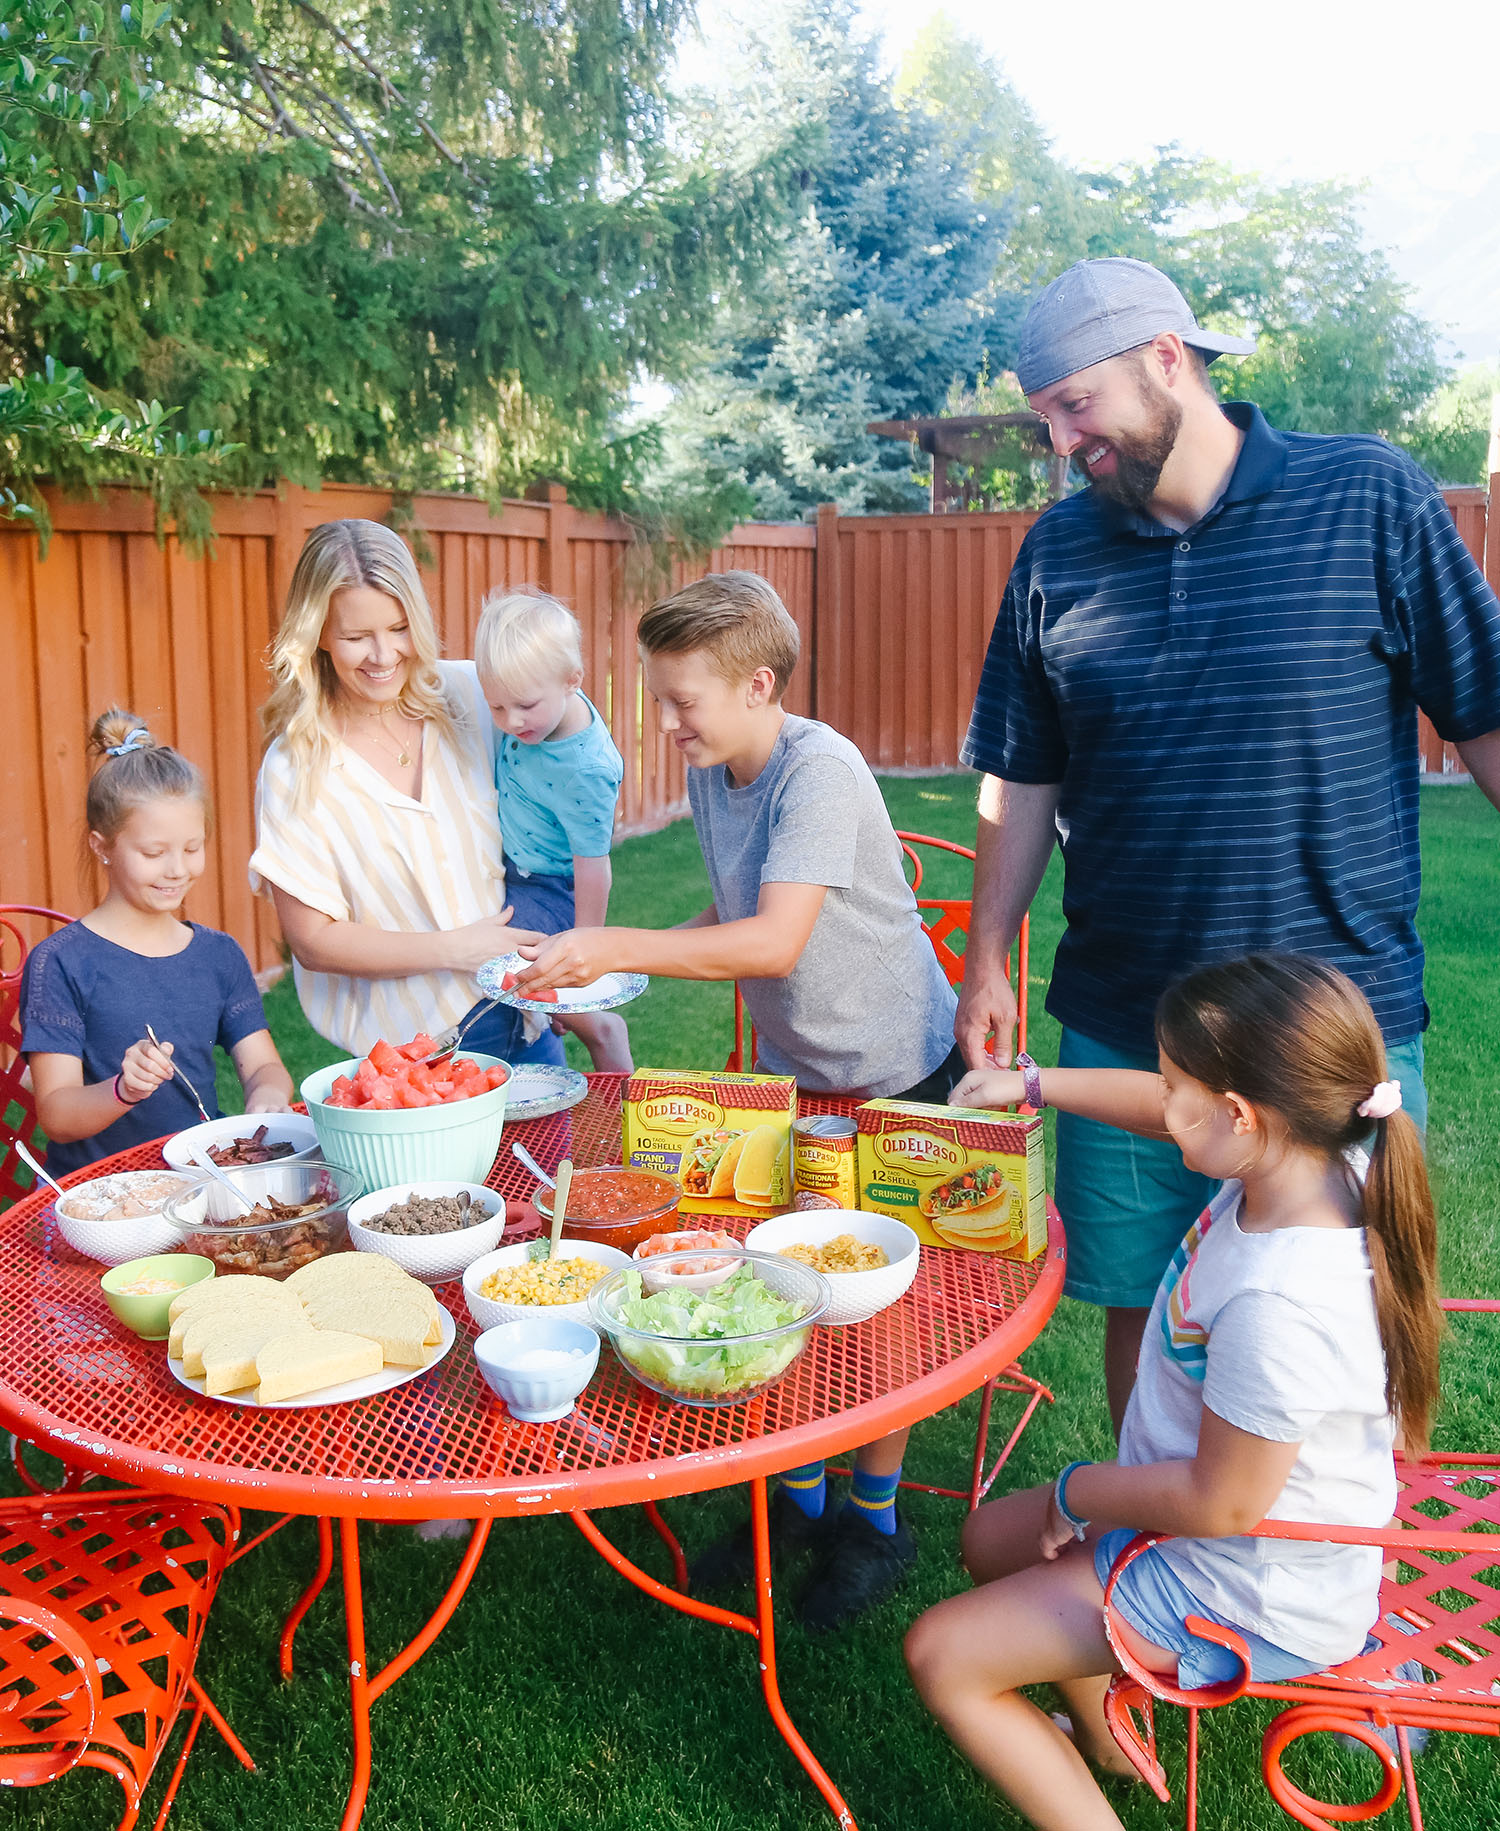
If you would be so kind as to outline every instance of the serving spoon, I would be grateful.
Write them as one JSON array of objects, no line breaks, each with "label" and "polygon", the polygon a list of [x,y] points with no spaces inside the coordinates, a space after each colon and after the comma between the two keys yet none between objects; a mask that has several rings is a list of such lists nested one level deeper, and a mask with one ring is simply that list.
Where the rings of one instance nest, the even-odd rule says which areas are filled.
[{"label": "serving spoon", "polygon": [[542,1168],[522,1144],[517,1141],[512,1141],[511,1149],[515,1157],[533,1174],[537,1177],[540,1183],[549,1189],[555,1189],[557,1185],[553,1177]]},{"label": "serving spoon", "polygon": [[223,1172],[212,1160],[205,1149],[187,1151],[190,1160],[224,1187],[247,1214],[255,1212],[255,1205]]},{"label": "serving spoon", "polygon": [[[180,1080],[191,1096],[205,1123],[212,1123],[211,1118],[195,1087],[183,1071],[178,1068],[174,1059],[168,1057],[174,1077]],[[151,1025],[147,1022],[145,1029],[148,1040],[160,1050],[163,1046]]]},{"label": "serving spoon", "polygon": [[431,1052],[420,1059],[418,1065],[431,1065],[457,1051],[469,1029],[481,1018],[497,1007],[503,1001],[498,998],[492,998],[471,1011],[460,1024],[452,1026],[437,1039]]},{"label": "serving spoon", "polygon": [[54,1190],[58,1196],[64,1196],[67,1192],[44,1168],[22,1140],[18,1137],[11,1139],[15,1149],[21,1159],[33,1172],[38,1177]]}]

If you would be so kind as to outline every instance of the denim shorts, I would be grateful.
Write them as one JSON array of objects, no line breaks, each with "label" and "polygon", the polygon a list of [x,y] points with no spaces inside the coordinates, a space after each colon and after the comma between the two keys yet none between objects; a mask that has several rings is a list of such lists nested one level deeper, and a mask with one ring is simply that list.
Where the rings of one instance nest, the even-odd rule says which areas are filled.
[{"label": "denim shorts", "polygon": [[503,859],[506,885],[506,900],[513,910],[512,922],[515,927],[550,935],[561,933],[575,926],[575,883],[572,873],[561,875],[525,874],[506,855]]},{"label": "denim shorts", "polygon": [[[1278,1683],[1321,1670],[1323,1664],[1281,1649],[1198,1602],[1154,1546],[1132,1561],[1114,1592],[1113,1604],[1131,1627],[1152,1643],[1178,1655],[1177,1683],[1184,1691],[1222,1683],[1242,1676],[1242,1664],[1233,1652],[1188,1631],[1185,1618],[1192,1613],[1237,1632],[1248,1648],[1253,1680]],[[1094,1567],[1101,1584],[1107,1585],[1112,1567],[1136,1536],[1134,1528],[1117,1528],[1104,1534],[1094,1545]]]},{"label": "denim shorts", "polygon": [[[1065,1292],[1076,1299],[1109,1307],[1149,1308],[1171,1256],[1220,1185],[1188,1169],[1171,1141],[1141,1138],[1096,1121],[1059,1112],[1054,1197],[1066,1231],[1068,1256]],[[1064,1028],[1059,1053],[1060,1067],[1132,1069],[1156,1073],[1156,1054],[1141,1057]],[[1421,1038],[1388,1048],[1388,1074],[1401,1082],[1405,1111],[1425,1130],[1427,1107]]]}]

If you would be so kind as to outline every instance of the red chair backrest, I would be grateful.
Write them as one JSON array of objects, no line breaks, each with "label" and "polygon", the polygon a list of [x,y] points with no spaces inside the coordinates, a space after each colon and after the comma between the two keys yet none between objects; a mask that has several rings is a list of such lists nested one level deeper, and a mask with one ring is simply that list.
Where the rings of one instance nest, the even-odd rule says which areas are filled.
[{"label": "red chair backrest", "polygon": [[[956,988],[963,982],[963,948],[953,946],[955,938],[967,939],[972,912],[972,899],[924,898],[917,894],[917,903],[927,934],[950,985]],[[1018,1012],[1017,1049],[1025,1050],[1027,1043],[1029,957],[1029,915],[1021,923],[1014,969],[1007,960],[1006,977],[1015,986]],[[915,848],[923,845],[974,862],[975,851],[953,841],[897,830],[902,852],[912,865],[911,886],[915,894],[920,891],[925,873],[923,860]],[[740,988],[736,983],[734,1009],[734,1045],[725,1069],[740,1073],[753,1058],[754,1034],[752,1025],[747,1053],[745,1031],[745,1009]]]},{"label": "red chair backrest", "polygon": [[20,1054],[21,1034],[19,1010],[22,971],[31,942],[16,918],[30,918],[25,927],[35,930],[38,923],[65,927],[73,918],[50,909],[23,905],[0,905],[0,1206],[6,1206],[30,1192],[34,1178],[10,1147],[18,1137],[34,1149],[38,1121],[31,1088],[23,1082],[25,1063]]}]

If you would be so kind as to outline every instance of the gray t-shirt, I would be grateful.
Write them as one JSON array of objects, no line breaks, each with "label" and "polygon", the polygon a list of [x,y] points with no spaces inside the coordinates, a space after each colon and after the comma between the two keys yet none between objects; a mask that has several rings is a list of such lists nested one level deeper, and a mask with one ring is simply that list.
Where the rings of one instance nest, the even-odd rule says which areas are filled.
[{"label": "gray t-shirt", "polygon": [[848,1093],[870,1098],[902,1093],[938,1068],[952,1048],[956,997],[944,977],[903,874],[899,843],[873,775],[854,744],[822,723],[789,714],[763,772],[747,787],[732,787],[725,767],[688,770],[689,801],[721,923],[754,916],[762,883],[786,882],[828,886],[828,892],[806,947],[792,972],[783,979],[746,979],[741,986],[758,1032],[757,1065],[770,1072],[794,1075],[808,1091]]}]

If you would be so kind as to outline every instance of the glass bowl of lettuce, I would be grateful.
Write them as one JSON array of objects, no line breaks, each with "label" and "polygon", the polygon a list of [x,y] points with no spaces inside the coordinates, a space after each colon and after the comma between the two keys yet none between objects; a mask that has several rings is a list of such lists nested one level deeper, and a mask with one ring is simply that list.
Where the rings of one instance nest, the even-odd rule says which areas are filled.
[{"label": "glass bowl of lettuce", "polygon": [[[698,1406],[722,1406],[741,1402],[780,1380],[805,1349],[813,1327],[828,1308],[833,1294],[826,1276],[781,1255],[736,1248],[734,1273],[708,1290],[676,1289],[648,1292],[638,1265],[613,1271],[588,1293],[589,1319],[631,1373],[653,1391],[675,1401]],[[727,1253],[720,1247],[705,1257],[721,1264]]]}]

